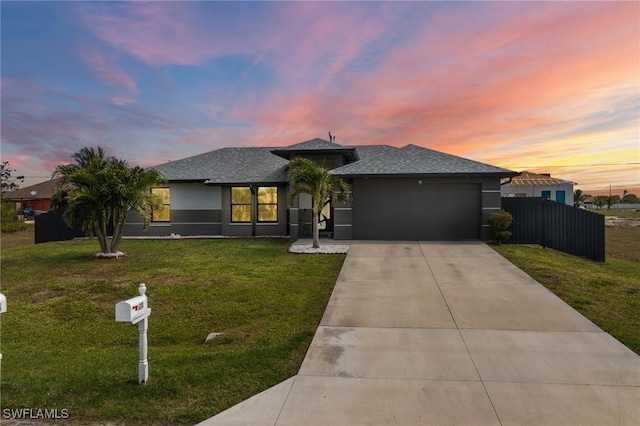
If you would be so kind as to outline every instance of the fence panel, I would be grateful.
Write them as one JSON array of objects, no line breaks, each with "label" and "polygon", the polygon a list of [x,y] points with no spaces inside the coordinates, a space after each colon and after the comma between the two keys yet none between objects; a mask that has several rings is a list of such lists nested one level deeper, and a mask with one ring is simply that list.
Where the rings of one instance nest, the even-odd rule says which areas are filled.
[{"label": "fence panel", "polygon": [[502,208],[513,216],[513,222],[510,229],[512,233],[511,243],[519,244],[538,244],[571,254],[599,261],[605,261],[604,216],[560,203],[540,198],[526,198],[504,197],[502,201]]},{"label": "fence panel", "polygon": [[74,238],[84,236],[84,234],[79,226],[69,227],[63,219],[63,215],[67,208],[67,206],[61,206],[60,208],[44,213],[35,216],[35,244],[44,243],[54,241],[63,241],[70,240]]}]

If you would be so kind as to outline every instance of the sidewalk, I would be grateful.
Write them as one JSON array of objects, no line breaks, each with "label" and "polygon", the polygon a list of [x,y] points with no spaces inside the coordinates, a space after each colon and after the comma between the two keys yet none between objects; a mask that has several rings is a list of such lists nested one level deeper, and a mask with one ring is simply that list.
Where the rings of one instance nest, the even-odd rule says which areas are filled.
[{"label": "sidewalk", "polygon": [[238,425],[471,424],[512,424],[569,425],[640,424],[640,357],[598,328],[543,287],[482,243],[353,243],[321,322],[298,375],[206,421],[200,425]]}]

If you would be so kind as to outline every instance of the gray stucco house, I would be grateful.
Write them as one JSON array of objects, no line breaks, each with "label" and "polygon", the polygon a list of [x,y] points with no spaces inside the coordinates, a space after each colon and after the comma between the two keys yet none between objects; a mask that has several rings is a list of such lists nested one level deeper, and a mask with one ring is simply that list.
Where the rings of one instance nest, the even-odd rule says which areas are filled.
[{"label": "gray stucco house", "polygon": [[166,208],[154,213],[151,226],[144,231],[140,218],[133,214],[128,219],[125,235],[167,236],[174,234],[185,236],[287,236],[294,240],[311,235],[311,199],[302,194],[290,205],[288,201],[288,163],[295,155],[310,158],[347,182],[350,188],[349,201],[339,205],[326,204],[321,216],[321,232],[338,240],[475,240],[488,238],[488,216],[501,207],[500,179],[516,176],[516,172],[412,145],[399,148],[384,145],[346,146],[318,138],[288,146],[274,147],[224,148],[153,167],[166,177],[168,182],[164,187],[151,189],[163,199]]},{"label": "gray stucco house", "polygon": [[550,174],[538,174],[527,171],[522,171],[520,175],[503,181],[501,189],[501,193],[503,197],[539,197],[573,206],[573,188],[576,183],[571,181],[551,177]]}]

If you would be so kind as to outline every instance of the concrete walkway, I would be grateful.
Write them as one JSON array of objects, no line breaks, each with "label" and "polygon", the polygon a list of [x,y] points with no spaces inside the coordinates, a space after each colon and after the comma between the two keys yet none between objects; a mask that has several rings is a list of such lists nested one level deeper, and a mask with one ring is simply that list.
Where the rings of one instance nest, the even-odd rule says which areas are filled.
[{"label": "concrete walkway", "polygon": [[319,327],[303,362],[298,375],[205,421],[201,425],[436,425],[515,424],[548,425],[640,425],[640,357],[589,321],[483,243],[415,243],[353,243]]}]

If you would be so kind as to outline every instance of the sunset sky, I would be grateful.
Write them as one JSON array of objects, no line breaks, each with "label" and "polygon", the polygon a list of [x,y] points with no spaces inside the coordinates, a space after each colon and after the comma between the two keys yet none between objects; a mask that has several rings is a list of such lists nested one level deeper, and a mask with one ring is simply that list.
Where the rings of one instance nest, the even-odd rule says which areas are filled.
[{"label": "sunset sky", "polygon": [[550,172],[553,176],[574,181],[586,192],[627,189],[640,195],[640,2],[634,2],[158,2],[1,2],[1,157],[27,178],[22,187],[48,179],[58,164],[71,162],[70,156],[84,146],[103,146],[108,154],[126,159],[133,165],[150,166],[229,146],[288,145],[317,137],[328,138],[328,130],[337,136],[336,142],[349,145],[380,144],[403,146],[410,143],[519,171]]}]

